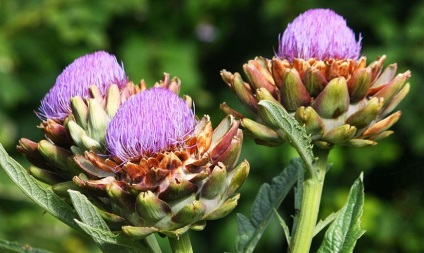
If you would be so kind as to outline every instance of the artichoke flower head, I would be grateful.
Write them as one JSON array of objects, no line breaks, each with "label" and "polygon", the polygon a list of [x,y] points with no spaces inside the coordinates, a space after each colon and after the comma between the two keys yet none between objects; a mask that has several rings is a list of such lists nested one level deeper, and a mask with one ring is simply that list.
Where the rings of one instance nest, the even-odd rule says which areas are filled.
[{"label": "artichoke flower head", "polygon": [[208,115],[198,120],[192,111],[193,101],[189,96],[179,97],[181,82],[178,78],[170,79],[169,74],[164,73],[164,78],[149,89],[143,79],[138,86],[128,80],[122,68],[117,62],[115,57],[105,52],[97,52],[77,59],[62,72],[55,84],[44,98],[37,114],[42,121],[40,126],[46,137],[38,143],[22,137],[17,148],[34,166],[30,166],[29,173],[39,180],[50,185],[55,193],[69,199],[68,190],[73,189],[84,193],[97,208],[111,229],[141,238],[156,232],[170,236],[179,236],[189,229],[200,230],[204,228],[207,220],[217,219],[225,216],[234,209],[239,198],[237,191],[246,180],[250,165],[245,161],[236,166],[240,154],[243,137],[238,121],[232,116],[227,116],[214,130]]},{"label": "artichoke flower head", "polygon": [[103,95],[105,94],[111,84],[115,84],[120,88],[124,88],[128,81],[127,77],[123,68],[117,61],[116,57],[104,51],[98,51],[76,59],[74,62],[67,66],[57,78],[55,84],[41,101],[41,105],[37,114],[41,120],[51,119],[62,120],[68,116],[71,112],[70,97],[79,96],[84,99],[91,97],[90,96],[89,86],[95,85]]},{"label": "artichoke flower head", "polygon": [[312,9],[300,15],[290,24],[279,38],[278,50],[272,59],[257,57],[243,65],[243,69],[247,78],[244,80],[239,73],[231,73],[225,70],[221,71],[222,78],[251,113],[258,117],[252,120],[223,103],[221,107],[225,112],[241,119],[243,128],[252,135],[259,144],[274,146],[282,143],[280,136],[260,118],[267,117],[258,111],[258,102],[264,99],[273,101],[279,104],[303,126],[311,136],[314,145],[327,149],[339,145],[359,147],[375,145],[381,139],[391,135],[393,131],[388,130],[401,117],[401,111],[392,112],[408,93],[410,86],[406,81],[410,76],[410,71],[396,75],[397,65],[392,63],[382,71],[386,55],[367,65],[365,56],[360,56],[362,36],[356,40],[355,35],[347,25],[343,17],[328,9]]}]

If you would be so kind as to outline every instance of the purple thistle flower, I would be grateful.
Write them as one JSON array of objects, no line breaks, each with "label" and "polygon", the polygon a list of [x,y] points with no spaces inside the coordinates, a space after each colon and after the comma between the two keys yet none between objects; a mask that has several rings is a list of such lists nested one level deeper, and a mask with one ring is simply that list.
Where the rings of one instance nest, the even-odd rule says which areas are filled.
[{"label": "purple thistle flower", "polygon": [[195,117],[193,111],[189,108],[184,100],[168,89],[156,87],[139,93],[135,95],[122,105],[107,126],[106,135],[106,143],[108,151],[113,155],[125,162],[134,158],[146,156],[157,152],[166,150],[182,143],[184,137],[193,132],[195,125]]},{"label": "purple thistle flower", "polygon": [[340,60],[349,59],[357,60],[360,54],[362,37],[359,34],[359,40],[355,41],[355,35],[351,29],[347,26],[345,19],[331,10],[327,9],[313,9],[305,12],[297,17],[292,23],[288,25],[282,36],[280,33],[278,53],[277,56],[281,59],[288,59],[290,62],[296,58],[306,59],[314,58],[320,60],[336,59]]},{"label": "purple thistle flower", "polygon": [[80,96],[84,98],[90,97],[89,87],[95,84],[104,95],[111,84],[116,84],[120,88],[124,88],[128,80],[123,68],[117,61],[115,56],[103,51],[98,51],[78,58],[64,69],[62,73],[57,78],[55,84],[44,97],[39,108],[39,112],[35,112],[41,120],[52,119],[57,119],[62,120],[68,116],[71,112],[70,99],[75,96]]}]

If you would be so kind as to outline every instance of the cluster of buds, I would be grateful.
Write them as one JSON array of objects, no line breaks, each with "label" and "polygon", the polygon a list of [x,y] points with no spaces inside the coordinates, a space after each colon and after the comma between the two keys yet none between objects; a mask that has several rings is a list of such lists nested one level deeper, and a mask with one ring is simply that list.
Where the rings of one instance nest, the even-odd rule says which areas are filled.
[{"label": "cluster of buds", "polygon": [[359,57],[361,37],[357,42],[355,36],[342,17],[330,10],[314,9],[306,12],[298,17],[289,25],[279,41],[279,50],[272,59],[257,57],[243,65],[243,69],[248,81],[244,81],[239,73],[231,73],[225,70],[220,72],[224,81],[235,93],[238,98],[248,110],[258,118],[256,121],[247,118],[224,103],[221,107],[225,113],[233,115],[241,120],[242,127],[253,136],[259,144],[274,146],[283,143],[280,135],[260,119],[265,116],[258,110],[258,101],[263,100],[270,100],[279,104],[303,126],[311,136],[314,145],[327,149],[337,145],[344,145],[358,147],[375,145],[377,140],[387,137],[394,132],[388,130],[401,117],[401,111],[392,112],[408,93],[410,88],[409,83],[404,84],[410,76],[410,71],[396,75],[397,65],[392,63],[382,71],[386,55],[367,65],[365,56]]},{"label": "cluster of buds", "polygon": [[249,165],[246,160],[236,166],[241,150],[243,135],[234,116],[227,116],[214,130],[207,114],[198,121],[192,110],[193,101],[189,96],[179,97],[181,83],[178,78],[170,79],[168,73],[149,90],[143,80],[138,86],[129,81],[115,57],[104,52],[99,52],[79,58],[67,67],[58,78],[55,85],[44,98],[38,115],[42,121],[40,127],[47,137],[37,143],[22,137],[17,148],[34,166],[30,166],[29,173],[39,180],[52,186],[53,191],[64,198],[68,198],[68,189],[78,190],[87,196],[112,229],[140,238],[156,232],[171,236],[178,236],[189,229],[202,230],[207,221],[224,217],[236,207],[239,197],[238,190],[246,179],[249,171]]}]

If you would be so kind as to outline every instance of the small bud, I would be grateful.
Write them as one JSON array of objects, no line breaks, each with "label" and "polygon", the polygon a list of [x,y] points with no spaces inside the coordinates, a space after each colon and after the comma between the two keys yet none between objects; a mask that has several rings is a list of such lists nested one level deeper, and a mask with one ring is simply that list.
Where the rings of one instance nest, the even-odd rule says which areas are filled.
[{"label": "small bud", "polygon": [[256,98],[252,95],[252,93],[251,89],[247,83],[243,82],[243,81],[239,73],[235,73],[234,76],[233,80],[234,90],[236,94],[239,99],[251,112],[255,114],[257,111],[257,102]]},{"label": "small bud", "polygon": [[393,99],[399,92],[403,86],[405,82],[411,75],[410,71],[406,71],[406,72],[402,74],[398,74],[393,80],[378,92],[375,95],[375,97],[384,98],[384,106],[386,107]]},{"label": "small bud", "polygon": [[240,194],[238,194],[233,197],[229,199],[226,200],[220,207],[209,213],[203,218],[209,220],[214,220],[222,218],[229,214],[237,205],[238,200],[240,196]]},{"label": "small bud", "polygon": [[210,156],[213,161],[218,159],[228,148],[231,143],[233,138],[237,133],[239,125],[239,122],[235,120],[232,116],[228,116],[223,119],[213,132],[212,139],[211,151]]},{"label": "small bud", "polygon": [[119,206],[124,209],[134,210],[134,196],[129,192],[121,187],[126,185],[124,184],[120,184],[119,182],[115,181],[113,182],[112,182],[106,186],[106,190],[109,197]]},{"label": "small bud", "polygon": [[48,141],[44,140],[41,140],[38,144],[38,149],[41,155],[49,162],[61,170],[67,171],[67,158],[73,154],[66,149],[56,146]]},{"label": "small bud", "polygon": [[69,190],[73,190],[78,191],[82,190],[72,181],[64,181],[66,182],[62,182],[54,184],[51,188],[54,193],[62,197],[69,197],[68,189]]},{"label": "small bud", "polygon": [[129,236],[140,239],[142,239],[146,237],[151,234],[159,231],[160,230],[154,227],[140,227],[126,226],[122,226],[122,231]]},{"label": "small bud", "polygon": [[363,134],[365,136],[370,136],[378,134],[388,129],[398,121],[401,115],[401,111],[397,111],[386,118],[377,122],[367,129]]},{"label": "small bud", "polygon": [[321,118],[318,114],[313,108],[309,106],[305,108],[305,107],[301,106],[296,112],[294,116],[296,120],[301,124],[299,125],[304,125],[307,131],[311,136],[312,140],[317,140],[321,138],[323,134],[324,130],[324,124]]},{"label": "small bud", "polygon": [[256,97],[258,101],[265,100],[274,101],[272,102],[278,103],[278,101],[274,97],[267,89],[263,88],[260,88],[256,90]]},{"label": "small bud", "polygon": [[380,113],[383,106],[383,99],[380,99],[376,97],[374,97],[369,101],[365,107],[357,111],[348,118],[347,117],[346,123],[350,125],[354,126],[358,129],[361,129],[368,126],[373,120],[375,120]]},{"label": "small bud", "polygon": [[271,74],[268,69],[264,65],[266,64],[261,64],[261,61],[265,61],[263,58],[259,57],[254,60],[250,60],[248,63],[243,65],[243,67],[244,71],[248,78],[253,89],[254,90],[261,88],[265,88],[266,89],[272,94],[276,94],[276,88]]},{"label": "small bud", "polygon": [[253,136],[254,138],[266,143],[268,142],[272,144],[274,144],[279,143],[279,144],[283,143],[283,141],[279,134],[272,129],[264,125],[257,123],[257,122],[247,118],[243,118],[241,122],[242,127],[249,131]]},{"label": "small bud", "polygon": [[71,104],[72,112],[78,125],[82,127],[83,129],[87,129],[88,125],[88,107],[81,97],[77,96],[71,98]]},{"label": "small bud", "polygon": [[165,201],[172,201],[195,192],[197,191],[198,187],[194,184],[186,180],[174,180],[170,182],[168,186],[159,193],[158,197],[161,199]]},{"label": "small bud", "polygon": [[356,127],[346,124],[339,127],[335,128],[334,128],[324,133],[323,138],[326,141],[335,144],[340,144],[348,141],[353,138],[357,130]]},{"label": "small bud", "polygon": [[227,189],[226,195],[229,197],[236,193],[245,181],[246,180],[249,173],[250,167],[249,163],[245,160],[239,164],[235,169],[230,172],[231,179],[228,190]]},{"label": "small bud", "polygon": [[[397,64],[392,64],[388,65],[381,75],[373,82],[371,88],[370,87],[370,92],[374,94],[377,90],[378,91],[392,81],[396,73],[397,69]],[[380,68],[381,71],[382,64],[379,66]],[[379,61],[375,63],[379,63],[381,61]]]},{"label": "small bud", "polygon": [[136,203],[136,210],[140,217],[148,222],[155,222],[163,218],[171,213],[171,209],[167,203],[161,200],[151,191],[142,192],[137,196]]},{"label": "small bud", "polygon": [[371,146],[377,145],[377,142],[373,141],[374,140],[358,139],[352,139],[347,142],[347,145],[352,147],[359,148]]},{"label": "small bud", "polygon": [[225,179],[227,174],[226,171],[225,167],[223,164],[219,164],[213,168],[212,172],[205,183],[200,191],[200,195],[202,199],[203,198],[210,200],[215,198],[219,195],[218,194],[222,193],[222,189],[225,185]]},{"label": "small bud", "polygon": [[193,223],[196,221],[200,220],[203,216],[206,210],[206,209],[205,205],[201,202],[197,200],[196,200],[189,204],[183,207],[172,217],[172,221],[173,221],[180,224],[186,224]]},{"label": "small bud", "polygon": [[113,84],[108,88],[108,92],[107,97],[106,106],[105,110],[107,114],[109,117],[113,117],[116,113],[120,105],[120,93],[119,88],[117,85]]},{"label": "small bud", "polygon": [[399,93],[394,97],[390,103],[389,103],[381,114],[381,117],[384,117],[393,111],[398,105],[406,96],[409,93],[410,89],[410,84],[408,83],[406,83]]},{"label": "small bud", "polygon": [[231,115],[237,119],[241,119],[246,117],[242,114],[236,111],[227,105],[226,102],[224,102],[220,104],[220,108],[224,113],[226,115]]},{"label": "small bud", "polygon": [[46,170],[35,167],[34,166],[30,166],[30,167],[28,170],[29,174],[31,175],[38,180],[47,184],[52,185],[56,184],[64,180],[63,179],[63,178],[56,173]]},{"label": "small bud", "polygon": [[301,80],[298,72],[294,69],[286,69],[283,78],[283,84],[280,91],[280,95],[281,95],[280,99],[283,106],[287,111],[295,111],[298,107],[303,106],[309,106],[311,99],[306,89]]},{"label": "small bud", "polygon": [[318,96],[312,105],[312,106],[321,117],[329,119],[333,119],[336,118],[347,111],[349,107],[349,95],[347,86],[345,78],[341,77],[341,78],[332,79],[324,89]]},{"label": "small bud", "polygon": [[371,81],[371,69],[369,68],[363,68],[365,69],[358,70],[354,75],[348,82],[348,87],[351,103],[355,103],[358,102],[364,98],[365,98],[368,93]]},{"label": "small bud", "polygon": [[304,84],[310,95],[314,97],[318,95],[324,88],[326,86],[328,82],[327,81],[319,69],[315,68],[308,68],[305,72],[302,79]]},{"label": "small bud", "polygon": [[42,129],[45,134],[47,138],[54,142],[56,144],[60,146],[68,147],[73,144],[73,142],[68,133],[66,129],[62,124],[58,124],[58,123],[50,119],[45,120],[47,121],[42,122]]},{"label": "small bud", "polygon": [[89,99],[89,111],[88,126],[88,130],[87,132],[90,137],[100,143],[104,143],[105,141],[105,133],[107,125],[110,119],[102,107],[98,102],[96,99]]}]

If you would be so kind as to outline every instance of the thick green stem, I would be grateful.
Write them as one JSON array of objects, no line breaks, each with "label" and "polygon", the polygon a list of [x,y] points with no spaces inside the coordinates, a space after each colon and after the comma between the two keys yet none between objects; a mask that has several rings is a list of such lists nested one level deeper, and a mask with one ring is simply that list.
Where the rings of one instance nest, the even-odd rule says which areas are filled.
[{"label": "thick green stem", "polygon": [[327,160],[329,151],[325,150],[314,150],[318,159],[314,165],[314,168],[317,173],[312,174],[307,171],[305,172],[305,176],[303,184],[303,193],[298,221],[291,245],[291,252],[296,253],[309,253],[312,241],[314,228],[317,222],[322,192],[327,166]]},{"label": "thick green stem", "polygon": [[168,237],[169,242],[173,253],[193,253],[192,247],[191,245],[190,238],[188,232],[187,232],[177,237],[179,238],[172,237]]}]

